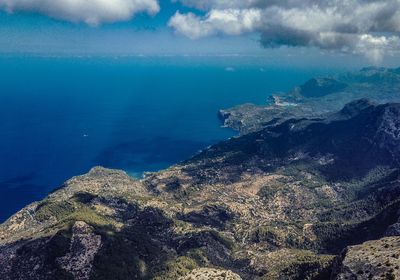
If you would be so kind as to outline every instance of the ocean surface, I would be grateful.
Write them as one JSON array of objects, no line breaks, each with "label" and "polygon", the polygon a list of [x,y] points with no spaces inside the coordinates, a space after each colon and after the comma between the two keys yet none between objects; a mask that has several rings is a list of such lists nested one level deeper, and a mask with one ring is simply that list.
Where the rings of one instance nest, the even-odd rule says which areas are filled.
[{"label": "ocean surface", "polygon": [[0,222],[25,205],[43,197],[70,177],[84,173],[94,166],[101,165],[106,167],[123,169],[133,176],[140,177],[143,171],[157,171],[188,158],[207,146],[235,135],[234,131],[222,127],[217,115],[218,110],[246,102],[265,103],[268,96],[278,91],[286,91],[314,76],[328,74],[338,71],[331,69],[288,68],[276,66],[268,66],[268,62],[256,58],[226,57],[215,58],[203,57],[55,57],[1,56],[0,61]]}]

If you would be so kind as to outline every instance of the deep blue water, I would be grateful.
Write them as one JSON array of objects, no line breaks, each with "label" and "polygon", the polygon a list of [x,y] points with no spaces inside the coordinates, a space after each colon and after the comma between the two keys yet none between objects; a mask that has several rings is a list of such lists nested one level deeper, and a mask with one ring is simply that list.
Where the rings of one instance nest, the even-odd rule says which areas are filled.
[{"label": "deep blue water", "polygon": [[[231,137],[235,132],[220,127],[217,110],[246,102],[264,103],[268,95],[277,91],[285,91],[313,76],[333,72],[328,69],[292,69],[268,66],[267,62],[251,61],[241,58],[221,58],[213,60],[209,58],[64,58],[8,57],[0,57],[0,222],[28,203],[42,198],[50,191],[72,176],[87,172],[92,167],[98,165],[113,168],[122,168],[134,176],[146,171],[156,171],[185,159],[211,144]],[[228,71],[227,67],[234,67],[234,71]]]}]

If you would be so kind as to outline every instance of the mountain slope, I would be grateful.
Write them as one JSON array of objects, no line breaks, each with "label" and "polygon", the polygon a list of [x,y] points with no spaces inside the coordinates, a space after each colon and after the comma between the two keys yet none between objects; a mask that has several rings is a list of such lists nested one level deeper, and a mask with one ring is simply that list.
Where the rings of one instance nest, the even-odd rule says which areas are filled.
[{"label": "mountain slope", "polygon": [[[332,276],[344,280],[343,271],[353,266],[355,255],[364,250],[350,249],[357,253],[339,255],[346,247],[390,235],[396,235],[400,213],[399,147],[400,129],[400,104],[377,105],[366,100],[358,100],[347,105],[340,111],[318,119],[293,119],[214,145],[187,161],[160,172],[147,174],[140,182],[131,178],[121,171],[94,168],[88,174],[73,178],[43,201],[30,204],[0,226],[0,279],[189,279],[201,275],[208,279],[217,279],[222,275],[236,279],[328,279]],[[354,266],[359,268],[369,264],[363,261]],[[378,256],[386,254],[385,250],[377,251]]]},{"label": "mountain slope", "polygon": [[225,126],[239,131],[243,134],[256,131],[268,125],[280,123],[292,118],[307,118],[324,117],[329,114],[339,110],[346,104],[356,99],[367,98],[371,100],[382,104],[390,102],[400,102],[400,72],[399,68],[395,69],[383,68],[369,67],[364,68],[359,71],[336,75],[329,77],[321,77],[313,78],[301,85],[286,93],[278,93],[272,96],[266,105],[243,104],[229,109],[220,110],[219,115]]}]

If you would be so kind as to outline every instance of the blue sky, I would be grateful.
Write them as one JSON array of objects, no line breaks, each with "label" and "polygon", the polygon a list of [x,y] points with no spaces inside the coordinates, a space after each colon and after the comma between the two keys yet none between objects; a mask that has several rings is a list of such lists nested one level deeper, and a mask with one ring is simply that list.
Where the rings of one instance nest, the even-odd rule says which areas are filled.
[{"label": "blue sky", "polygon": [[73,23],[50,18],[36,13],[12,13],[0,12],[0,52],[7,53],[37,53],[64,54],[68,53],[77,54],[150,54],[158,55],[169,54],[218,54],[233,53],[260,54],[264,51],[258,45],[257,38],[253,35],[249,35],[238,37],[219,36],[195,41],[175,33],[167,24],[169,20],[177,10],[183,11],[192,10],[175,3],[164,2],[159,13],[153,16],[145,14],[138,14],[131,20],[122,22],[108,23],[97,26],[90,26],[83,23]]},{"label": "blue sky", "polygon": [[400,48],[400,0],[348,0],[329,1],[321,0],[290,1],[232,0],[176,0],[111,0],[104,2],[97,0],[62,0],[55,2],[48,0],[0,0],[0,53],[21,53],[57,55],[67,54],[80,55],[214,55],[228,54],[271,57],[286,60],[296,60],[299,64],[308,59],[316,61],[323,57],[327,63],[347,63],[387,65],[394,66],[400,63],[398,48]]}]

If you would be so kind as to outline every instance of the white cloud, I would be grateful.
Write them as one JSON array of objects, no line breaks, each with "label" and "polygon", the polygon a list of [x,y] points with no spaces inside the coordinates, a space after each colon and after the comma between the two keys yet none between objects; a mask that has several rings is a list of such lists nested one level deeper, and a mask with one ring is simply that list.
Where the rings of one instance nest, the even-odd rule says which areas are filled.
[{"label": "white cloud", "polygon": [[285,1],[279,0],[207,0],[203,1],[187,0],[181,0],[182,4],[207,11],[204,17],[200,17],[191,13],[185,14],[177,13],[171,19],[169,25],[177,31],[191,38],[198,38],[218,34],[236,35],[251,32],[260,32],[262,45],[266,47],[293,46],[312,47],[343,52],[362,54],[376,62],[380,60],[386,52],[398,52],[400,48],[400,0],[289,0]]},{"label": "white cloud", "polygon": [[74,22],[83,22],[90,25],[97,25],[106,22],[122,21],[131,19],[136,13],[145,12],[152,14],[158,13],[160,8],[157,0],[0,0],[0,9],[4,10],[11,13],[16,12],[33,12],[43,14],[53,18]]},{"label": "white cloud", "polygon": [[193,39],[195,39],[207,36],[214,35],[218,33],[223,33],[231,35],[238,35],[246,32],[250,32],[258,27],[261,22],[261,14],[259,10],[255,9],[246,9],[242,10],[238,9],[228,9],[224,10],[211,10],[207,15],[205,19],[203,19],[191,13],[184,15],[178,11],[171,19],[168,26],[175,28],[179,32]]}]

